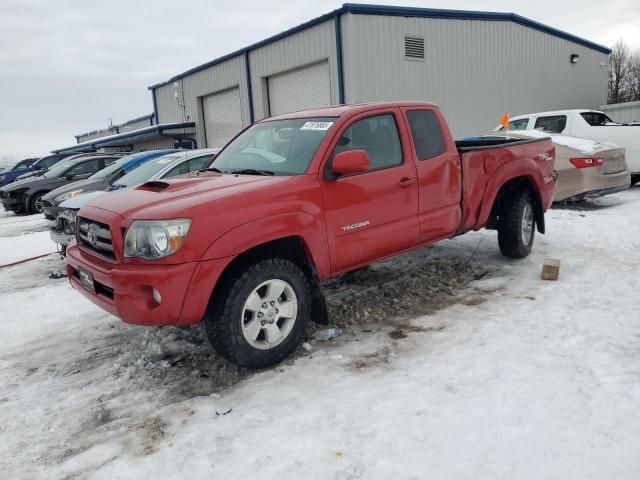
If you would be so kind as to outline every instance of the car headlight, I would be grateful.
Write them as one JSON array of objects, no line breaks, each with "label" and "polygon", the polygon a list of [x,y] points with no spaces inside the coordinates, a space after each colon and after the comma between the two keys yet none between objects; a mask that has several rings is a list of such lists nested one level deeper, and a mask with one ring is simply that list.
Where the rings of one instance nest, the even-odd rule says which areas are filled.
[{"label": "car headlight", "polygon": [[83,188],[78,190],[75,190],[55,197],[55,201],[59,203],[63,202],[64,201],[77,196],[84,192]]},{"label": "car headlight", "polygon": [[77,214],[77,210],[69,209],[64,209],[58,214],[59,224],[61,224],[65,233],[71,235],[75,234],[75,226]]},{"label": "car headlight", "polygon": [[5,175],[0,175],[0,181],[4,181],[6,177]]},{"label": "car headlight", "polygon": [[127,231],[125,238],[124,257],[136,257],[148,259],[156,259],[165,257],[174,253],[180,249],[184,242],[190,229],[191,219],[175,219],[173,220],[143,221],[134,221]]}]

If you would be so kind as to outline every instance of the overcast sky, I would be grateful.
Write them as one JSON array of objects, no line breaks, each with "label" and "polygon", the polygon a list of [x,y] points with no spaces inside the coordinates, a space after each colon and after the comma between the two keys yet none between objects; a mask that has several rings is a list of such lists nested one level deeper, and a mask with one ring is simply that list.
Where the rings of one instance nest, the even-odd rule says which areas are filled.
[{"label": "overcast sky", "polygon": [[[28,156],[45,154],[53,148],[66,146],[75,142],[74,134],[105,127],[110,117],[115,124],[153,111],[149,87],[185,70],[240,48],[337,8],[344,2],[328,0],[298,1],[271,0],[226,2],[206,0],[149,0],[145,1],[123,0],[93,1],[89,0],[0,0],[0,158],[9,156],[16,160]],[[633,48],[640,48],[640,0],[457,0],[437,1],[393,0],[383,1],[369,0],[364,2],[408,6],[513,12],[607,46],[622,38]]]}]

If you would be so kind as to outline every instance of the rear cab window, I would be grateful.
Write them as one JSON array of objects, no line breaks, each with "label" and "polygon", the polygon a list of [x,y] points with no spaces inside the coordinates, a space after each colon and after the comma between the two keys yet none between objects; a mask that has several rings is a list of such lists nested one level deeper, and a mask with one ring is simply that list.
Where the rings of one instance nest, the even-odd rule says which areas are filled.
[{"label": "rear cab window", "polygon": [[426,160],[440,155],[446,151],[446,146],[443,131],[436,115],[432,110],[413,110],[406,112],[415,146],[415,152],[419,160]]},{"label": "rear cab window", "polygon": [[579,115],[591,126],[597,126],[614,125],[618,124],[612,120],[606,115],[600,112],[583,112]]},{"label": "rear cab window", "polygon": [[551,133],[562,133],[566,127],[567,121],[567,115],[555,115],[553,116],[546,116],[538,117],[535,122],[534,129],[543,131]]}]

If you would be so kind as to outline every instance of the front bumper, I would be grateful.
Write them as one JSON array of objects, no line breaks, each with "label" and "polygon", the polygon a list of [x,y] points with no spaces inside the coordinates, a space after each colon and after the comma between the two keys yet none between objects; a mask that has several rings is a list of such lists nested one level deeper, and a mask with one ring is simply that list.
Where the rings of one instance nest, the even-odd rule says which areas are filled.
[{"label": "front bumper", "polygon": [[66,234],[65,232],[56,230],[57,229],[50,229],[50,236],[52,241],[62,246],[68,246],[70,242],[74,239],[74,234]]},{"label": "front bumper", "polygon": [[[232,258],[230,257],[207,261],[186,263],[174,265],[159,265],[132,263],[117,264],[97,257],[79,248],[73,241],[67,250],[67,271],[69,280],[72,286],[92,302],[126,323],[151,326],[172,325],[180,326],[199,323],[203,318],[214,287],[220,276]],[[95,294],[80,282],[79,268],[93,275]],[[153,291],[154,287],[160,294],[162,299],[159,304],[153,299]]]}]

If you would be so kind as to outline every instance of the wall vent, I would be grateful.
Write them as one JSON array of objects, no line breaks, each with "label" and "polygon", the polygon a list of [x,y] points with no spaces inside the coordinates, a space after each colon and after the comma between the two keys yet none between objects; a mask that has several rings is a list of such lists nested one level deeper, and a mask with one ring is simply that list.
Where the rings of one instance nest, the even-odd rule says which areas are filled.
[{"label": "wall vent", "polygon": [[424,38],[409,36],[405,36],[404,43],[405,53],[405,57],[409,59],[424,59]]}]

